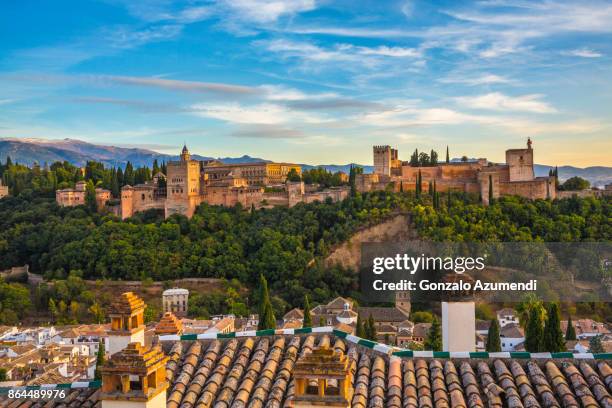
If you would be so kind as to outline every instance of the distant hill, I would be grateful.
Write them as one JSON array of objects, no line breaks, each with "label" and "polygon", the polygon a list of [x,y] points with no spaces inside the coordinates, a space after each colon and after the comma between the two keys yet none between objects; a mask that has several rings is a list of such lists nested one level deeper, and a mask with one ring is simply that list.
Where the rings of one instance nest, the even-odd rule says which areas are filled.
[{"label": "distant hill", "polygon": [[[128,161],[136,166],[151,165],[156,158],[160,163],[163,161],[178,160],[179,156],[159,153],[152,150],[140,148],[128,148],[95,144],[73,139],[54,140],[38,139],[0,139],[0,161],[4,162],[9,155],[13,161],[29,165],[36,163],[42,164],[65,160],[79,166],[84,166],[87,161],[94,160],[103,163],[108,166],[117,166],[124,167]],[[193,159],[204,160],[218,159],[226,163],[251,162],[260,162],[266,160],[245,155],[241,157],[234,157],[216,158],[197,155],[192,155]]]},{"label": "distant hill", "polygon": [[[134,166],[152,165],[154,158],[160,162],[178,159],[178,155],[171,155],[159,153],[149,149],[120,147],[95,144],[73,139],[52,140],[42,139],[32,139],[0,138],[0,161],[5,162],[8,155],[15,161],[29,165],[36,163],[42,164],[65,160],[82,167],[87,161],[92,160],[101,162],[108,166],[125,166],[129,160]],[[612,184],[612,167],[596,166],[584,168],[569,166],[559,166],[559,177],[561,181],[575,176],[579,176],[590,181],[592,185],[601,187],[607,184]],[[268,162],[269,160],[249,156],[217,158],[202,156],[193,154],[192,158],[200,160],[208,160],[215,159],[228,163],[237,163]],[[332,164],[322,165],[302,164],[304,169],[320,167],[332,172],[342,171],[348,174],[351,164],[348,164]],[[546,176],[552,166],[535,164],[535,170],[536,176]],[[373,170],[373,166],[353,163],[352,165],[363,167],[365,172],[370,174]]]}]

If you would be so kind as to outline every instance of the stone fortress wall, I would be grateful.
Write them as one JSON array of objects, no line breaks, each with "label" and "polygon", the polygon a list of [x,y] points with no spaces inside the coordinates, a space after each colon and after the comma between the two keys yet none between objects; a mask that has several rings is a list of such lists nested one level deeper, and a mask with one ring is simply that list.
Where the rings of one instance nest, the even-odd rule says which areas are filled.
[{"label": "stone fortress wall", "polygon": [[511,149],[506,151],[506,163],[500,164],[491,163],[486,159],[479,159],[475,161],[441,163],[433,166],[423,167],[411,166],[408,162],[403,162],[397,158],[397,151],[389,146],[373,146],[374,174],[357,174],[356,183],[357,189],[363,192],[381,190],[391,188],[396,191],[415,191],[418,175],[421,174],[422,186],[423,191],[428,190],[430,184],[435,182],[436,190],[440,192],[455,191],[481,194],[484,204],[488,204],[490,184],[494,198],[506,195],[516,195],[532,199],[556,198],[555,177],[535,177],[533,167],[533,156],[532,141],[528,139],[526,149]]}]

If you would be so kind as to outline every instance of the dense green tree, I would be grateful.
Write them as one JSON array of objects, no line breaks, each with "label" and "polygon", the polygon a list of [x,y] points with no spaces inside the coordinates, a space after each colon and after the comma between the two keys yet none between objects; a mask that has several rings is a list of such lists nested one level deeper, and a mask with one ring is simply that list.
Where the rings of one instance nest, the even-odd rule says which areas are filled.
[{"label": "dense green tree", "polygon": [[258,330],[272,329],[276,329],[276,319],[272,307],[268,288],[268,284],[266,278],[262,275],[260,275],[260,284],[259,307],[259,319]]},{"label": "dense green tree", "polygon": [[424,349],[430,351],[442,351],[442,337],[440,320],[436,317],[434,317],[433,321],[426,339],[424,343]]},{"label": "dense green tree", "polygon": [[415,311],[417,312],[412,312],[410,319],[412,322],[417,323],[431,323],[433,322],[435,317],[431,312],[425,311]]},{"label": "dense green tree", "polygon": [[355,332],[356,336],[362,338],[366,338],[366,333],[364,324],[366,323],[361,318],[361,314],[358,314],[356,323]]},{"label": "dense green tree", "polygon": [[418,167],[420,163],[419,162],[419,154],[418,149],[415,149],[414,153],[411,156],[409,164],[413,167]]},{"label": "dense green tree", "polygon": [[364,327],[365,337],[366,338],[370,340],[375,341],[377,340],[377,335],[376,324],[372,315],[370,314],[366,322]]},{"label": "dense green tree", "polygon": [[123,174],[123,181],[124,185],[129,185],[134,186],[135,184],[135,176],[133,166],[129,160],[126,165],[125,170]]},{"label": "dense green tree", "polygon": [[7,283],[0,277],[0,324],[9,325],[16,325],[26,314],[30,310],[32,306],[28,289],[24,286],[18,283]]},{"label": "dense green tree", "polygon": [[302,181],[302,179],[300,175],[296,170],[297,169],[291,168],[287,175],[287,180],[293,182],[298,182]]},{"label": "dense green tree", "polygon": [[578,176],[576,176],[566,180],[559,188],[566,191],[572,191],[588,189],[590,186],[590,182]]},{"label": "dense green tree", "polygon": [[156,159],[154,159],[152,167],[152,175],[154,176],[161,171],[160,166],[159,168],[158,160]]},{"label": "dense green tree", "polygon": [[525,349],[530,352],[539,352],[544,351],[544,331],[540,313],[536,307],[530,309],[529,316],[526,326],[525,335]]},{"label": "dense green tree", "polygon": [[304,305],[303,310],[304,316],[303,323],[303,327],[312,327],[312,319],[309,300],[308,295],[304,295]]},{"label": "dense green tree", "polygon": [[430,153],[430,165],[432,166],[436,166],[438,163],[438,153],[434,150],[432,149]]},{"label": "dense green tree", "polygon": [[110,189],[111,193],[114,198],[119,198],[120,196],[120,186],[118,178],[118,176],[116,168],[112,168],[111,178],[111,182]]},{"label": "dense green tree", "polygon": [[560,325],[560,314],[558,305],[555,303],[549,303],[547,309],[547,317],[544,328],[544,336],[543,340],[544,346],[544,350],[550,352],[560,352],[566,350],[564,337]]},{"label": "dense green tree", "polygon": [[491,319],[487,337],[486,350],[488,352],[501,352],[500,328],[497,318]]},{"label": "dense green tree", "polygon": [[446,162],[447,164],[450,163],[449,148],[447,144],[446,151]]},{"label": "dense green tree", "polygon": [[605,353],[605,350],[603,346],[602,340],[603,336],[601,335],[596,335],[598,336],[594,336],[589,339],[589,352],[591,353],[598,354]]},{"label": "dense green tree", "polygon": [[570,341],[576,340],[576,333],[574,325],[572,321],[571,314],[568,319],[566,332],[565,335],[565,340]]},{"label": "dense green tree", "polygon": [[101,370],[105,363],[105,350],[104,341],[100,341],[99,343],[98,350],[96,357],[96,365],[94,377],[95,380],[100,380],[102,379]]},{"label": "dense green tree", "polygon": [[89,211],[93,213],[97,212],[98,208],[97,207],[96,194],[94,185],[92,181],[93,180],[88,180],[86,187],[85,204]]}]

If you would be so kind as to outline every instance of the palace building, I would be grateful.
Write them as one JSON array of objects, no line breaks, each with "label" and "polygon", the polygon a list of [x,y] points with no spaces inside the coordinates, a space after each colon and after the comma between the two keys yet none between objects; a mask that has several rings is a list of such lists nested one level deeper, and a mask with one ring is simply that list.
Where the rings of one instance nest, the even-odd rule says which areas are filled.
[{"label": "palace building", "polygon": [[300,202],[323,201],[329,197],[334,202],[348,197],[349,188],[334,188],[321,191],[309,192],[305,191],[303,182],[288,182],[287,177],[291,171],[301,176],[301,167],[295,164],[270,162],[225,164],[217,160],[205,161],[194,160],[185,145],[178,161],[172,161],[167,164],[167,175],[163,189],[158,181],[134,186],[123,186],[121,193],[121,215],[123,219],[128,218],[138,212],[154,209],[163,209],[166,217],[176,214],[192,217],[198,205],[205,203],[230,207],[239,204],[244,208],[281,205],[292,206]]},{"label": "palace building", "polygon": [[9,195],[9,191],[8,186],[3,185],[2,179],[0,179],[0,199],[1,199]]},{"label": "palace building", "polygon": [[[56,190],[56,202],[61,206],[66,207],[82,205],[86,205],[86,196],[87,194],[85,181],[78,181],[76,184],[74,189],[67,188],[67,189]],[[108,190],[96,187],[95,192],[96,203],[98,208],[102,208],[111,198],[111,192]],[[1,190],[0,192],[0,199],[1,197]]]},{"label": "palace building", "polygon": [[510,149],[506,151],[506,162],[502,164],[489,162],[485,159],[447,163],[442,162],[429,166],[414,166],[398,159],[398,151],[388,146],[373,146],[374,173],[370,174],[359,174],[356,178],[357,189],[361,192],[386,189],[390,185],[397,191],[408,191],[416,189],[417,180],[420,173],[422,182],[421,186],[425,192],[431,183],[435,183],[437,191],[442,192],[450,190],[459,192],[480,193],[484,203],[488,205],[490,188],[494,198],[506,195],[516,195],[532,199],[556,198],[555,177],[536,177],[534,173],[534,152],[530,138],[525,149]]}]

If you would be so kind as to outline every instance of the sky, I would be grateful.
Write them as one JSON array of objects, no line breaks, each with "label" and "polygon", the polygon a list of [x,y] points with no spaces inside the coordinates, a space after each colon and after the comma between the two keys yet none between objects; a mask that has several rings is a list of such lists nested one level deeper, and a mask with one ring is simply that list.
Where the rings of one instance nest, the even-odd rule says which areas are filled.
[{"label": "sky", "polygon": [[148,0],[50,1],[23,0],[4,2],[0,14],[0,137],[57,139],[70,138],[120,146],[138,146],[176,155],[185,142],[193,153],[216,157],[249,155],[273,160],[315,164],[372,163],[372,145],[388,144],[399,149],[400,159],[408,160],[413,150],[437,150],[443,158],[447,144],[452,157],[483,157],[503,163],[505,149],[522,147],[531,136],[537,164],[612,167],[612,1],[469,1],[241,0],[199,1]]}]

